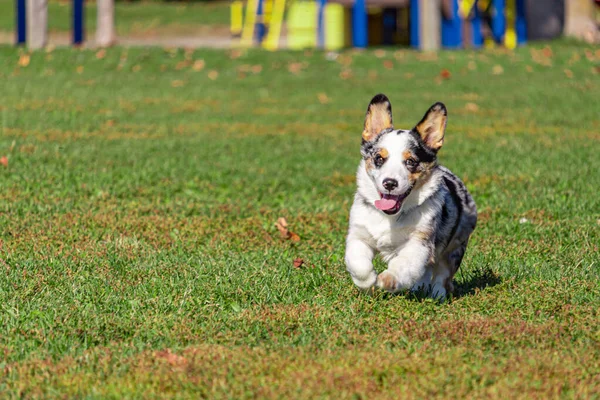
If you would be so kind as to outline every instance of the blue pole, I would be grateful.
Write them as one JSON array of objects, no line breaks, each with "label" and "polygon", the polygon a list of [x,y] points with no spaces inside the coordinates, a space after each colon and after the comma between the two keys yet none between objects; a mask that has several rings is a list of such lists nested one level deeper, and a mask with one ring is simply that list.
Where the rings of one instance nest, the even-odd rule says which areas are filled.
[{"label": "blue pole", "polygon": [[355,0],[353,11],[352,20],[353,24],[352,28],[353,42],[354,47],[361,48],[366,48],[368,44],[368,30],[367,22],[366,5],[365,0]]},{"label": "blue pole", "polygon": [[255,25],[256,33],[256,39],[258,42],[258,44],[261,44],[266,34],[266,29],[264,21],[264,7],[263,0],[258,0],[256,15],[256,21]]},{"label": "blue pole", "polygon": [[500,43],[503,40],[506,28],[505,7],[505,0],[493,0],[492,4],[493,8],[492,13],[492,23],[491,21],[492,29],[492,33],[496,42]]},{"label": "blue pole", "polygon": [[452,15],[448,18],[443,17],[442,19],[441,36],[442,46],[448,48],[458,48],[462,47],[462,24],[463,22],[458,10],[458,0],[452,0],[451,7]]},{"label": "blue pole", "polygon": [[26,44],[26,0],[16,0],[16,45]]},{"label": "blue pole", "polygon": [[318,19],[317,24],[318,22],[317,31],[317,43],[319,48],[325,48],[325,36],[324,17],[324,13],[327,0],[319,0],[318,5],[319,9],[318,10]]},{"label": "blue pole", "polygon": [[471,22],[472,32],[472,36],[473,46],[477,48],[483,46],[484,39],[482,32],[482,20],[481,13],[478,6],[477,1],[474,6],[473,18]]},{"label": "blue pole", "polygon": [[84,40],[84,16],[85,12],[84,7],[84,0],[73,0],[73,45],[81,45]]},{"label": "blue pole", "polygon": [[517,44],[521,45],[526,43],[527,35],[526,21],[525,10],[525,0],[516,0],[516,26]]},{"label": "blue pole", "polygon": [[420,33],[419,16],[419,0],[410,0],[409,28],[410,42],[410,46],[414,48],[419,48],[420,44],[420,38],[419,31]]}]

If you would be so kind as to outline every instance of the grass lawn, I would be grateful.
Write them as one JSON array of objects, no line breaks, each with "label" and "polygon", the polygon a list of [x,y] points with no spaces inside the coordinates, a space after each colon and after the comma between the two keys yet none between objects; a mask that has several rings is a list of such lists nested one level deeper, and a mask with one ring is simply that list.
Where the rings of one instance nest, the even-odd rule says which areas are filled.
[{"label": "grass lawn", "polygon": [[[117,2],[115,6],[115,18],[116,30],[119,35],[166,34],[174,35],[181,34],[193,34],[208,26],[228,28],[230,21],[229,2],[191,3],[135,2],[131,3]],[[71,1],[56,1],[50,0],[48,6],[48,27],[51,32],[71,32],[72,6]],[[15,0],[0,0],[0,31],[14,31],[15,17]],[[95,2],[86,2],[86,25],[87,34],[93,36],[96,28],[97,8]]]},{"label": "grass lawn", "polygon": [[[0,166],[0,398],[65,397],[300,398],[598,398],[600,394],[600,265],[600,177],[599,50],[570,42],[532,45],[515,51],[443,52],[435,56],[404,50],[347,51],[334,60],[320,52],[170,51],[159,49],[58,50],[23,55],[19,49],[0,46],[0,152],[8,166]],[[354,288],[343,264],[344,244],[365,108],[376,92],[385,92],[392,100],[396,127],[411,128],[435,100],[446,102],[450,123],[440,160],[464,180],[479,206],[479,222],[456,280],[457,295],[445,305],[405,295],[362,295]],[[284,216],[301,241],[282,241],[273,223]],[[293,268],[296,257],[304,260],[303,268]]]}]

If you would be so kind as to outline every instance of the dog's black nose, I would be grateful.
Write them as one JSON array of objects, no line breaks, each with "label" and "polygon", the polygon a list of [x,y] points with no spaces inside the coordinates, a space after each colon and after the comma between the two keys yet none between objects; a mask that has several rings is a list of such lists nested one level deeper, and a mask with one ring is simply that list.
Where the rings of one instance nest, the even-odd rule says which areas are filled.
[{"label": "dog's black nose", "polygon": [[383,180],[383,186],[386,190],[391,191],[398,187],[398,183],[397,180],[388,178],[387,178]]}]

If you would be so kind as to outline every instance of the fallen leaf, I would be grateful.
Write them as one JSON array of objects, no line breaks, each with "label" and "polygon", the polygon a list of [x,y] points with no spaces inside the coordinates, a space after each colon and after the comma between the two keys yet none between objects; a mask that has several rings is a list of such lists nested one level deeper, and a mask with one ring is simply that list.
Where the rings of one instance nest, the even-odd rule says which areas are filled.
[{"label": "fallen leaf", "polygon": [[409,72],[403,74],[404,78],[409,79],[410,79],[414,78],[415,74],[413,73],[407,73]]},{"label": "fallen leaf", "polygon": [[340,72],[339,77],[344,80],[346,80],[352,78],[353,74],[351,70],[347,69],[345,69]]},{"label": "fallen leaf", "polygon": [[181,80],[174,80],[171,82],[171,86],[174,87],[180,87],[184,86],[184,82]]},{"label": "fallen leaf", "polygon": [[451,72],[447,69],[443,68],[440,73],[440,77],[443,79],[450,79],[451,75]]},{"label": "fallen leaf", "polygon": [[378,58],[382,58],[386,56],[386,51],[382,49],[376,49],[373,54]]},{"label": "fallen leaf", "polygon": [[301,258],[296,258],[295,260],[294,258],[293,264],[294,268],[296,268],[298,269],[302,267],[304,263],[304,260]]},{"label": "fallen leaf", "polygon": [[298,74],[303,68],[303,64],[301,63],[289,63],[288,66],[288,71],[294,74]]},{"label": "fallen leaf", "polygon": [[236,49],[234,49],[230,51],[229,54],[230,59],[236,59],[242,56],[243,54],[242,50]]},{"label": "fallen leaf", "polygon": [[472,60],[468,62],[467,68],[470,70],[476,70],[477,68],[477,63],[476,65],[475,61]]},{"label": "fallen leaf", "polygon": [[533,73],[533,68],[529,65],[526,66],[526,71],[531,73],[532,71]]},{"label": "fallen leaf", "polygon": [[205,61],[202,59],[198,59],[200,60],[196,60],[193,65],[192,68],[194,71],[198,72],[204,69],[205,65]]},{"label": "fallen leaf", "polygon": [[479,108],[477,104],[470,102],[465,104],[465,110],[471,112],[475,112],[479,111]]},{"label": "fallen leaf", "polygon": [[296,242],[300,241],[300,237],[296,233],[289,231],[288,226],[287,220],[285,218],[281,217],[280,217],[275,224],[279,232],[282,239],[286,240],[290,240],[294,242]]},{"label": "fallen leaf", "polygon": [[261,72],[263,67],[261,66],[263,65],[255,65],[251,67],[251,71],[256,74],[260,73]]},{"label": "fallen leaf", "polygon": [[138,64],[132,67],[132,72],[134,72],[135,73],[140,71],[142,67],[140,67],[142,66]]},{"label": "fallen leaf", "polygon": [[84,70],[84,67],[82,66],[77,66],[76,71],[78,74],[82,74]]},{"label": "fallen leaf", "polygon": [[8,160],[7,156],[2,156],[0,159],[0,164],[4,166],[4,167],[8,167]]},{"label": "fallen leaf", "polygon": [[492,69],[492,74],[495,75],[499,75],[503,74],[504,70],[502,66],[500,65],[495,65]]},{"label": "fallen leaf", "polygon": [[569,78],[573,78],[573,72],[569,69],[565,69],[564,71],[565,75]]},{"label": "fallen leaf", "polygon": [[30,61],[30,55],[28,54],[21,54],[19,58],[18,65],[22,67],[26,67],[29,65]]},{"label": "fallen leaf", "polygon": [[96,54],[96,58],[98,59],[102,59],[104,58],[106,54],[106,50],[104,49],[100,49]]},{"label": "fallen leaf", "polygon": [[326,93],[319,93],[318,95],[318,99],[321,104],[326,104],[330,102],[330,100],[327,95]]},{"label": "fallen leaf", "polygon": [[218,71],[214,70],[210,70],[208,74],[208,78],[214,81],[215,80],[217,79],[219,75]]},{"label": "fallen leaf", "polygon": [[547,46],[542,50],[543,55],[548,58],[554,57],[553,56],[553,52],[551,48]]},{"label": "fallen leaf", "polygon": [[190,61],[185,60],[177,63],[175,67],[176,70],[180,70],[190,65]]},{"label": "fallen leaf", "polygon": [[182,356],[173,353],[172,354],[170,350],[165,350],[167,351],[160,351],[156,353],[157,357],[165,359],[170,365],[174,366],[187,364],[187,360]]},{"label": "fallen leaf", "polygon": [[390,60],[386,60],[383,62],[384,68],[385,68],[389,70],[393,69],[393,62]]}]

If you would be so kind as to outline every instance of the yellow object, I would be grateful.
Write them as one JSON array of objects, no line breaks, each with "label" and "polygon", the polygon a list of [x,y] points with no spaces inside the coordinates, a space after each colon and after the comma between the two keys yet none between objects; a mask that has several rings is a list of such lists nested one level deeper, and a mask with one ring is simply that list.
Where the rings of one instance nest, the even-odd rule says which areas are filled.
[{"label": "yellow object", "polygon": [[248,47],[252,46],[254,39],[254,33],[258,3],[258,0],[248,0],[246,10],[246,16],[241,38],[240,43],[241,46]]},{"label": "yellow object", "polygon": [[273,7],[267,36],[263,43],[263,47],[268,50],[274,51],[279,47],[279,43],[280,39],[281,31],[285,8],[285,0],[273,0]]},{"label": "yellow object", "polygon": [[463,0],[459,2],[459,14],[462,19],[466,19],[470,13],[474,6],[476,2],[476,0]]},{"label": "yellow object", "polygon": [[344,7],[340,4],[330,3],[325,6],[324,19],[325,43],[325,48],[328,50],[337,50],[343,48],[345,44],[345,12]]},{"label": "yellow object", "polygon": [[516,21],[515,22],[516,6],[516,0],[506,0],[505,12],[506,20],[506,27],[504,39],[504,44],[506,48],[511,49],[515,49],[517,46],[517,36],[515,31],[515,27]]},{"label": "yellow object", "polygon": [[239,0],[236,0],[231,3],[231,24],[230,31],[233,36],[237,36],[241,35],[243,26],[243,2]]},{"label": "yellow object", "polygon": [[290,49],[300,50],[300,49],[316,47],[317,43],[317,3],[313,1],[309,2],[293,2],[289,10],[287,23],[288,29],[288,45]]}]

